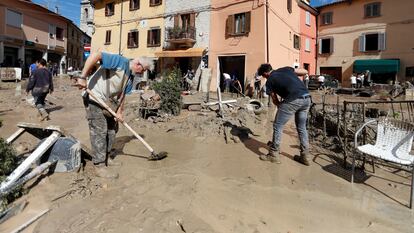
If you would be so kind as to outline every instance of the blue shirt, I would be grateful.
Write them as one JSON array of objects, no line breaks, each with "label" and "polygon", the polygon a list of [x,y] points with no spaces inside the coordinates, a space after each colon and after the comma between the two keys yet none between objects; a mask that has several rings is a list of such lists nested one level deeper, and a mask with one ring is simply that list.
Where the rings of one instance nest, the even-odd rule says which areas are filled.
[{"label": "blue shirt", "polygon": [[31,73],[33,74],[33,73],[37,68],[36,64],[34,63],[32,64],[31,64],[29,68],[30,68]]},{"label": "blue shirt", "polygon": [[285,101],[291,101],[303,96],[309,95],[309,93],[303,82],[300,80],[294,71],[294,69],[290,67],[284,67],[276,70],[272,71],[266,83],[266,91],[269,95],[272,91],[273,92],[280,96]]},{"label": "blue shirt", "polygon": [[120,55],[107,53],[102,52],[102,59],[101,57],[102,65],[101,63],[102,68],[107,69],[122,69],[128,77],[129,77],[126,85],[124,91],[125,95],[130,93],[132,89],[133,77],[130,70],[129,64],[130,60]]}]

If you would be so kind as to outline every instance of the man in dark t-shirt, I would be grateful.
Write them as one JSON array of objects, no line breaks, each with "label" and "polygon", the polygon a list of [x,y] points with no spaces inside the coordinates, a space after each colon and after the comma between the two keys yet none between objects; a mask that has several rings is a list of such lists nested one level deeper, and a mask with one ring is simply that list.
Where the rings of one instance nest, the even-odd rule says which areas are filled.
[{"label": "man in dark t-shirt", "polygon": [[[308,133],[306,128],[307,116],[311,103],[310,94],[302,81],[298,78],[294,68],[289,67],[285,67],[273,70],[270,64],[262,64],[258,69],[258,75],[260,75],[267,79],[266,84],[266,91],[271,97],[274,103],[278,108],[273,127],[274,129],[272,142],[269,150],[269,154],[260,156],[260,159],[266,161],[270,161],[274,163],[281,163],[280,158],[280,145],[282,132],[284,126],[293,115],[295,116],[295,122],[300,141],[300,156],[295,156],[294,159],[299,162],[306,165],[310,164],[309,150]],[[281,97],[281,100],[277,97]]]}]

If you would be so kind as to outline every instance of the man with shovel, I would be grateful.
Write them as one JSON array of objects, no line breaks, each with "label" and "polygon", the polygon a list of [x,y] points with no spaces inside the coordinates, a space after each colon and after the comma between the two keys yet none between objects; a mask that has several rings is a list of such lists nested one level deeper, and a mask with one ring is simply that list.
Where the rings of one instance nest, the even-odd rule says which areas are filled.
[{"label": "man with shovel", "polygon": [[[107,157],[112,147],[118,127],[118,122],[123,122],[123,111],[125,98],[125,94],[131,90],[133,78],[135,74],[141,74],[148,70],[152,70],[154,66],[153,61],[145,57],[141,57],[130,60],[122,56],[118,55],[101,52],[97,52],[90,55],[86,61],[80,77],[75,78],[75,85],[80,89],[89,89],[94,97],[91,96],[85,92],[83,96],[86,110],[90,133],[90,138],[93,151],[93,162],[95,166],[96,173],[98,177],[116,179],[118,174],[110,171],[106,166],[119,165]],[[111,107],[117,113],[115,118],[93,98],[96,97]],[[88,77],[90,73],[99,60],[100,66],[94,74]]]}]

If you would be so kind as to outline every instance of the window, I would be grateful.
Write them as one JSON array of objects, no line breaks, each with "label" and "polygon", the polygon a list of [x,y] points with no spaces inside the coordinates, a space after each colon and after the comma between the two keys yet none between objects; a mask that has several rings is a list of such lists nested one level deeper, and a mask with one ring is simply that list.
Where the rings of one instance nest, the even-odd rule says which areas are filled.
[{"label": "window", "polygon": [[236,36],[245,35],[249,33],[250,31],[250,21],[251,13],[249,12],[243,12],[245,13],[234,14],[236,15],[231,15],[227,18],[226,25],[226,35],[229,36]]},{"label": "window", "polygon": [[127,47],[130,48],[137,48],[138,46],[138,31],[132,31],[128,33]]},{"label": "window", "polygon": [[7,9],[7,13],[6,18],[7,25],[19,28],[21,28],[22,24],[22,14],[18,12],[11,10]]},{"label": "window", "polygon": [[323,13],[321,16],[321,24],[324,25],[329,25],[333,23],[333,13],[331,12],[326,12],[328,13]]},{"label": "window", "polygon": [[64,29],[57,27],[56,28],[56,38],[60,40],[63,40],[64,35],[63,32]]},{"label": "window", "polygon": [[406,67],[406,77],[414,77],[414,66],[410,67]]},{"label": "window", "polygon": [[74,35],[74,30],[72,28],[71,32],[71,36],[73,40],[75,36]]},{"label": "window", "polygon": [[311,16],[310,18],[310,12],[306,11],[306,22],[305,20],[306,25],[310,26],[310,23],[311,19],[310,21]]},{"label": "window", "polygon": [[158,47],[160,46],[160,42],[161,30],[160,28],[156,28],[148,30],[147,39],[147,47]]},{"label": "window", "polygon": [[115,11],[114,7],[115,8],[114,2],[110,2],[112,3],[107,3],[105,7],[105,16],[110,16],[114,15],[114,9]]},{"label": "window", "polygon": [[155,6],[157,6],[162,4],[162,0],[150,0],[150,7]]},{"label": "window", "polygon": [[292,0],[287,0],[287,9],[289,13],[292,13]]},{"label": "window", "polygon": [[310,42],[309,38],[306,38],[305,41],[305,50],[306,52],[310,52],[311,51],[310,48]]},{"label": "window", "polygon": [[381,51],[385,50],[386,46],[386,40],[385,33],[371,33],[369,34],[362,34],[359,38],[359,51],[362,52],[370,52]]},{"label": "window", "polygon": [[130,11],[136,10],[139,9],[139,0],[130,0],[129,7]]},{"label": "window", "polygon": [[365,17],[367,18],[374,17],[378,17],[380,16],[381,4],[382,3],[377,2],[375,3],[366,4],[364,7],[365,11]]},{"label": "window", "polygon": [[300,48],[300,37],[298,35],[294,35],[294,48],[299,50]]},{"label": "window", "polygon": [[89,17],[88,9],[86,8],[84,8],[84,11],[85,19],[88,19]]},{"label": "window", "polygon": [[333,38],[326,38],[322,39],[319,39],[319,54],[331,54],[333,51]]},{"label": "window", "polygon": [[184,14],[180,15],[181,19],[181,23],[182,29],[187,30],[190,26],[190,14]]},{"label": "window", "polygon": [[105,44],[110,44],[111,42],[111,30],[108,30],[106,31]]}]

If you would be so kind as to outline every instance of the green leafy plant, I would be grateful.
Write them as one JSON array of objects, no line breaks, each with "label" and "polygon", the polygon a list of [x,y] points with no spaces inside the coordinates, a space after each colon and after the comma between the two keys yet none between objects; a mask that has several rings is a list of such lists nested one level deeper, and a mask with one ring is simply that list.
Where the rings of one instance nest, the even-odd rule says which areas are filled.
[{"label": "green leafy plant", "polygon": [[[0,138],[0,184],[16,167],[17,169],[18,163],[19,161],[15,151],[12,146],[6,143],[4,139]],[[0,196],[0,210],[4,208],[6,205],[22,195],[22,187],[17,187],[16,189],[6,195],[2,196]]]},{"label": "green leafy plant", "polygon": [[167,75],[159,82],[154,83],[152,88],[160,95],[161,99],[160,110],[165,113],[175,115],[179,115],[181,110],[182,105],[181,88],[181,83],[182,77],[181,72],[178,68],[174,68],[171,72],[167,73]]}]

